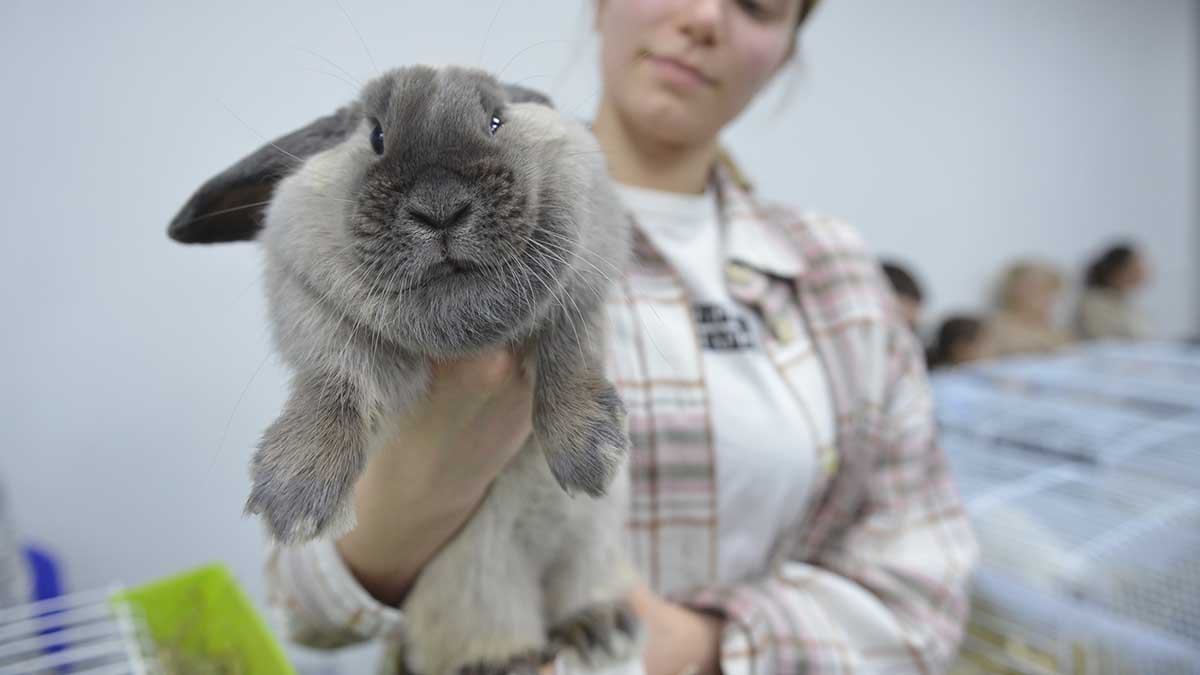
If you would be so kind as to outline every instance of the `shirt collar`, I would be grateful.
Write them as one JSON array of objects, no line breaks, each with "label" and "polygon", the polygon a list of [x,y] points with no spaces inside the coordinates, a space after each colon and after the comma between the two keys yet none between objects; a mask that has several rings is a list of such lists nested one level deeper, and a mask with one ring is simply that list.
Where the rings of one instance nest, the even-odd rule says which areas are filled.
[{"label": "shirt collar", "polygon": [[[712,169],[710,183],[715,190],[719,205],[721,221],[726,229],[725,260],[732,280],[742,277],[750,270],[779,277],[794,278],[801,276],[807,267],[800,247],[783,230],[783,219],[797,217],[789,210],[762,206],[747,186],[742,183],[725,163],[719,160]],[[656,269],[666,266],[664,260],[633,218],[633,247],[636,260],[645,268]]]},{"label": "shirt collar", "polygon": [[726,257],[730,263],[739,264],[776,276],[794,278],[802,275],[807,266],[799,247],[783,230],[782,218],[796,217],[788,210],[768,207],[760,204],[747,187],[740,184],[722,161],[714,166],[712,180],[715,185],[726,230]]}]

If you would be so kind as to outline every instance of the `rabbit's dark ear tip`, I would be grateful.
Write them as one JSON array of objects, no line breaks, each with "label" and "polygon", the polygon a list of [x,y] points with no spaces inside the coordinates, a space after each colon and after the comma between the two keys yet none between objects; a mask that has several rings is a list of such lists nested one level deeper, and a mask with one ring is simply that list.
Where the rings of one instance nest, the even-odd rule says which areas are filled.
[{"label": "rabbit's dark ear tip", "polygon": [[184,218],[185,214],[182,213],[171,221],[167,229],[167,234],[169,238],[179,243],[196,243],[194,240],[194,233],[188,229],[187,222],[191,218]]},{"label": "rabbit's dark ear tip", "polygon": [[167,236],[178,242],[188,244],[210,244],[254,240],[260,231],[264,208],[270,195],[273,183],[256,175],[247,177],[218,175],[199,188],[181,208],[170,222]]},{"label": "rabbit's dark ear tip", "polygon": [[254,240],[262,227],[242,218],[228,219],[197,217],[191,209],[185,209],[171,221],[167,229],[167,234],[170,239],[182,244],[208,244]]}]

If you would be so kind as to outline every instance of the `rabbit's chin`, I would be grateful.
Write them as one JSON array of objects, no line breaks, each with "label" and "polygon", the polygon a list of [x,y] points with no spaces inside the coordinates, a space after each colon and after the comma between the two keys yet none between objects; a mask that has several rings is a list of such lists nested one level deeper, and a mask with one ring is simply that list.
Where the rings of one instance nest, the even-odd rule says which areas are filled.
[{"label": "rabbit's chin", "polygon": [[521,293],[514,293],[511,280],[501,281],[495,277],[495,270],[484,268],[440,269],[419,283],[395,295],[390,307],[375,315],[382,323],[383,332],[389,335],[401,346],[427,355],[449,357],[468,355],[486,348],[519,341],[533,334],[539,318],[546,310],[553,296],[549,289],[538,289],[536,283],[522,282]]}]

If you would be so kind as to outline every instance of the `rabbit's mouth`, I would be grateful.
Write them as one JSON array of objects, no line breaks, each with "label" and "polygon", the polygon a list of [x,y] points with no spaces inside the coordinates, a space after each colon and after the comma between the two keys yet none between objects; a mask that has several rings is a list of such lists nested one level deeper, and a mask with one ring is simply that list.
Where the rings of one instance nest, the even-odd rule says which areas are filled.
[{"label": "rabbit's mouth", "polygon": [[470,261],[448,257],[428,267],[421,280],[421,285],[428,285],[451,278],[463,279],[476,276],[483,271],[482,267]]}]

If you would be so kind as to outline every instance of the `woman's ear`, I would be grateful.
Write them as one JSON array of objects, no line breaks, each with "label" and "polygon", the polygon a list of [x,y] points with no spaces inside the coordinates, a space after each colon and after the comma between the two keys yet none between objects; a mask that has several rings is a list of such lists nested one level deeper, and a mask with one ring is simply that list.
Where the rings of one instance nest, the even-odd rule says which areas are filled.
[{"label": "woman's ear", "polygon": [[198,188],[171,221],[168,230],[169,237],[181,243],[221,243],[254,239],[261,228],[261,217],[279,180],[297,169],[305,159],[339,143],[352,133],[361,117],[358,104],[353,104],[272,141],[211,178]]}]

